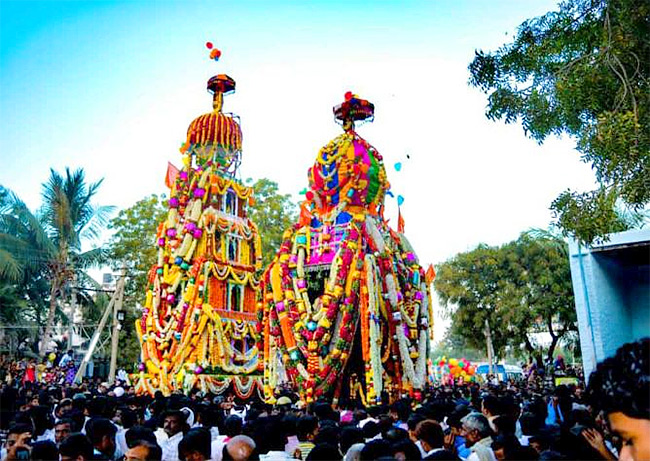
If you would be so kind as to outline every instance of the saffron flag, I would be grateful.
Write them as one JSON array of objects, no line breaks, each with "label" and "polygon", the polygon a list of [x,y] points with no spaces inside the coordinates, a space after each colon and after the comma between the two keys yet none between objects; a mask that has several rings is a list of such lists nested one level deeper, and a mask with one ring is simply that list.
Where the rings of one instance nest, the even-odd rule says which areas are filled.
[{"label": "saffron flag", "polygon": [[427,285],[431,284],[434,280],[436,276],[436,274],[432,264],[429,264],[429,265],[425,274],[425,280]]},{"label": "saffron flag", "polygon": [[405,223],[401,213],[401,209],[398,208],[398,232],[403,234],[404,232]]},{"label": "saffron flag", "polygon": [[166,186],[171,189],[175,182],[179,174],[179,169],[176,167],[170,162],[168,162],[168,164],[165,181]]}]

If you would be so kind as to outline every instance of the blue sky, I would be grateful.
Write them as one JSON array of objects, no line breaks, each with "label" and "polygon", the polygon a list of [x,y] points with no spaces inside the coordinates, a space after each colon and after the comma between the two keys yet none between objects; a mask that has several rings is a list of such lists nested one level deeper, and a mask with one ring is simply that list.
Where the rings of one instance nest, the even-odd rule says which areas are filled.
[{"label": "blue sky", "polygon": [[[570,140],[551,139],[541,147],[525,137],[520,126],[487,121],[484,116],[486,97],[467,85],[467,67],[476,48],[493,49],[508,41],[521,21],[554,9],[554,1],[364,1],[258,2],[130,1],[40,2],[0,0],[0,184],[11,188],[33,208],[39,204],[40,185],[52,169],[84,167],[90,180],[105,179],[97,201],[125,208],[149,193],[164,192],[163,178],[168,160],[180,165],[179,148],[191,119],[211,109],[211,101],[205,90],[206,79],[216,73],[227,73],[237,80],[237,94],[227,97],[224,108],[241,116],[245,140],[241,177],[268,177],[278,182],[284,192],[296,194],[306,186],[306,172],[319,148],[341,131],[332,121],[331,109],[348,89],[376,103],[376,121],[357,130],[384,155],[394,193],[403,195],[406,232],[424,264],[438,262],[481,243],[504,243],[530,227],[546,227],[551,220],[549,204],[562,189],[590,189],[594,178],[588,166],[581,163]],[[218,64],[209,60],[205,42],[209,40],[224,52]],[[396,206],[389,202],[388,215],[396,222]],[[399,173],[390,166],[400,160],[405,164]]]}]

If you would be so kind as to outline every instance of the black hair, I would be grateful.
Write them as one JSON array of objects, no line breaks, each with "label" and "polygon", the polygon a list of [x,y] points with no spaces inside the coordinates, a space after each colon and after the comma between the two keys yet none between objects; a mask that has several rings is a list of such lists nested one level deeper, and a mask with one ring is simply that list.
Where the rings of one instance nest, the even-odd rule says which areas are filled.
[{"label": "black hair", "polygon": [[393,456],[397,453],[401,452],[405,454],[405,459],[410,460],[421,460],[421,453],[417,446],[411,440],[407,439],[402,439],[392,444],[391,448]]},{"label": "black hair", "polygon": [[364,436],[362,430],[356,427],[346,427],[341,430],[339,440],[339,445],[342,453],[345,454],[349,449],[353,445],[357,443],[364,443]]},{"label": "black hair", "polygon": [[497,433],[501,435],[510,435],[515,434],[516,430],[516,420],[509,416],[502,415],[493,419],[492,423],[493,423]]},{"label": "black hair", "polygon": [[157,440],[155,436],[154,431],[149,428],[142,426],[134,426],[127,430],[125,434],[125,438],[126,444],[128,448],[132,448],[138,445],[138,442],[142,441],[146,441],[152,443],[157,443]]},{"label": "black hair", "polygon": [[503,414],[501,403],[498,398],[488,394],[482,398],[482,404],[485,409],[493,416],[497,416]]},{"label": "black hair", "polygon": [[180,459],[185,459],[190,452],[197,451],[203,455],[207,459],[211,459],[211,435],[209,430],[205,428],[199,427],[191,429],[187,432],[179,443],[178,448],[178,454]]},{"label": "black hair", "polygon": [[10,427],[7,435],[14,434],[18,434],[27,433],[25,432],[33,433],[34,431],[33,426],[29,424],[21,423],[17,423],[19,424],[14,424]]},{"label": "black hair", "polygon": [[313,441],[314,444],[318,444],[327,443],[331,444],[338,445],[339,442],[340,430],[335,424],[327,425],[321,424],[320,430],[316,436]]},{"label": "black hair", "polygon": [[306,461],[320,461],[341,460],[342,458],[340,453],[336,445],[328,443],[322,443],[314,446],[306,457]]},{"label": "black hair", "polygon": [[302,417],[298,420],[297,427],[297,436],[300,441],[305,441],[307,438],[307,436],[315,432],[318,427],[318,420],[315,416],[307,415]]},{"label": "black hair", "polygon": [[49,461],[54,460],[59,458],[59,453],[55,443],[49,440],[32,443],[31,448],[32,446],[30,460],[35,461]]},{"label": "black hair", "polygon": [[147,457],[147,461],[161,461],[162,457],[162,449],[156,442],[152,442],[147,440],[138,440],[133,447],[140,446],[147,448],[148,452]]},{"label": "black hair", "polygon": [[362,429],[364,438],[366,439],[370,439],[376,436],[376,435],[380,433],[380,429],[377,423],[373,421],[368,421],[363,427]]},{"label": "black hair", "polygon": [[235,415],[231,415],[226,418],[224,425],[224,435],[231,437],[242,434],[243,421],[239,416]]},{"label": "black hair", "polygon": [[591,374],[587,391],[587,399],[593,407],[606,413],[620,412],[631,418],[650,420],[650,338],[646,337],[636,342],[624,344],[616,352],[615,356],[606,359],[597,365],[596,370]]},{"label": "black hair", "polygon": [[521,430],[523,435],[528,435],[528,436],[537,434],[541,428],[542,422],[541,418],[534,413],[528,411],[524,411],[519,418],[519,422],[521,426]]},{"label": "black hair", "polygon": [[86,433],[89,439],[94,446],[100,444],[104,436],[114,437],[117,431],[117,429],[113,423],[109,420],[105,418],[91,418],[86,425]]},{"label": "black hair", "polygon": [[59,446],[59,454],[68,457],[75,459],[81,456],[85,459],[92,459],[94,451],[93,446],[89,439],[83,433],[74,433],[64,439]]},{"label": "black hair", "polygon": [[440,424],[432,420],[425,420],[418,424],[415,431],[415,436],[420,440],[424,441],[432,448],[442,448],[444,444],[444,434]]},{"label": "black hair", "polygon": [[450,451],[446,450],[438,450],[433,453],[425,457],[424,459],[429,460],[452,461],[462,461],[457,455]]},{"label": "black hair", "polygon": [[375,460],[379,458],[387,456],[392,459],[392,452],[390,444],[386,441],[381,439],[376,439],[368,442],[361,451],[359,459],[362,461],[366,461]]}]

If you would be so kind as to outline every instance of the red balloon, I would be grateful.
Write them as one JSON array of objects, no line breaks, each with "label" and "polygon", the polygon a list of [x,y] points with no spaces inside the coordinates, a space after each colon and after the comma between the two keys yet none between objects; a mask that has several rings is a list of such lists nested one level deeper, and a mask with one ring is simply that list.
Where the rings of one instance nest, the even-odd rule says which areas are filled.
[{"label": "red balloon", "polygon": [[313,200],[314,196],[314,193],[311,191],[307,191],[305,195],[306,199],[309,200]]},{"label": "red balloon", "polygon": [[352,99],[352,92],[349,91],[345,93],[344,97],[346,101],[350,101],[348,100]]},{"label": "red balloon", "polygon": [[207,41],[206,46],[208,49],[212,49],[213,47],[213,46],[212,42],[208,42]]},{"label": "red balloon", "polygon": [[221,51],[218,49],[216,49],[216,57],[220,57],[221,55]]}]

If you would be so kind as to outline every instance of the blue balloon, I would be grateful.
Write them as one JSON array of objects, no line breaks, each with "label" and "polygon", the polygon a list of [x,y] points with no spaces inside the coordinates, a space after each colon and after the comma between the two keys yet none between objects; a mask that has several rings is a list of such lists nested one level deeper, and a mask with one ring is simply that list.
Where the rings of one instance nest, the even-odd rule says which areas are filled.
[{"label": "blue balloon", "polygon": [[399,206],[401,206],[404,202],[404,197],[402,195],[398,195],[397,199],[398,205]]},{"label": "blue balloon", "polygon": [[400,171],[402,167],[402,163],[400,162],[398,162],[394,164],[394,166],[395,170],[399,172]]}]

